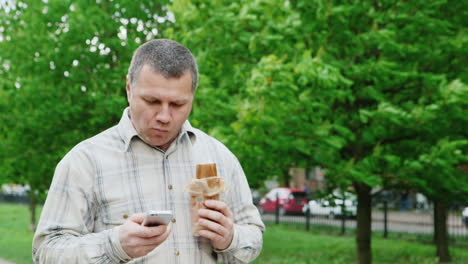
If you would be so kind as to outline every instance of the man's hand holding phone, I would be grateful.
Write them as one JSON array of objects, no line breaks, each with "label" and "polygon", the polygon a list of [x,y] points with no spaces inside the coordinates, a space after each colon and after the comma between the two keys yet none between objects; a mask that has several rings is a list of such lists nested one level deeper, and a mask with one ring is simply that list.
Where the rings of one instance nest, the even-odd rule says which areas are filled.
[{"label": "man's hand holding phone", "polygon": [[[151,211],[146,213],[141,213],[135,214],[128,218],[126,222],[119,228],[119,236],[121,245],[123,249],[131,258],[135,258],[147,255],[150,252],[165,241],[170,233],[170,227],[167,225],[172,218],[172,213],[169,212],[170,216],[168,214],[166,210],[163,217],[158,217],[158,212]],[[143,225],[144,222],[147,226]]]}]

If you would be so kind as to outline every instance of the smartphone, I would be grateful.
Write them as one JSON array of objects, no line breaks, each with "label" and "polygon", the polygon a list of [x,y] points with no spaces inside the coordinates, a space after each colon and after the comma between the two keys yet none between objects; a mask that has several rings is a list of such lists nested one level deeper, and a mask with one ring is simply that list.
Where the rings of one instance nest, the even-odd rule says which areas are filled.
[{"label": "smartphone", "polygon": [[156,211],[152,210],[147,212],[146,211],[145,216],[142,225],[147,226],[149,226],[168,225],[171,220],[172,220],[173,216],[173,215],[172,211]]}]

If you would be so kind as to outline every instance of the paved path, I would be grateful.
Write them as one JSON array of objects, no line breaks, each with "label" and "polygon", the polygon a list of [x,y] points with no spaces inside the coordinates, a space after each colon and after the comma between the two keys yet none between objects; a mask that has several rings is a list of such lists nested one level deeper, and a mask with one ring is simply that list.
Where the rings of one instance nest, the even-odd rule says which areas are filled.
[{"label": "paved path", "polygon": [[14,264],[11,262],[9,262],[5,260],[1,259],[0,260],[0,264]]}]

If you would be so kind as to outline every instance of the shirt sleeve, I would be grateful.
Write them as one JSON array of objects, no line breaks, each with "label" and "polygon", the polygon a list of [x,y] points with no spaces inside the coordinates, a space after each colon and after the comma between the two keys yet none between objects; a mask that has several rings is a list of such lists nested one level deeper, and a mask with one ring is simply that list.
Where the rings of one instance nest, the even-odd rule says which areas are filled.
[{"label": "shirt sleeve", "polygon": [[237,159],[233,157],[233,168],[231,177],[227,183],[227,188],[226,199],[234,216],[234,236],[231,244],[227,249],[220,251],[215,249],[223,263],[248,263],[254,260],[261,252],[263,241],[263,234],[265,227],[262,221],[259,213],[253,202],[251,192],[245,175]]},{"label": "shirt sleeve", "polygon": [[127,263],[131,258],[125,253],[120,244],[119,237],[119,226],[114,228],[95,233],[93,232],[96,206],[93,190],[93,170],[90,161],[69,153],[64,158],[57,166],[33,241],[33,259],[36,264],[43,263]]}]

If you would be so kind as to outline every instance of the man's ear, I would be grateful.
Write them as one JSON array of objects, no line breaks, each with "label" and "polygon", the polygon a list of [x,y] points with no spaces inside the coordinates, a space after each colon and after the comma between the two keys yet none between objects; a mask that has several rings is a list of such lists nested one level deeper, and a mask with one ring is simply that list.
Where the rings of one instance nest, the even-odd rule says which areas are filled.
[{"label": "man's ear", "polygon": [[126,79],[126,87],[127,101],[130,102],[131,94],[131,88],[129,78],[127,74]]}]

